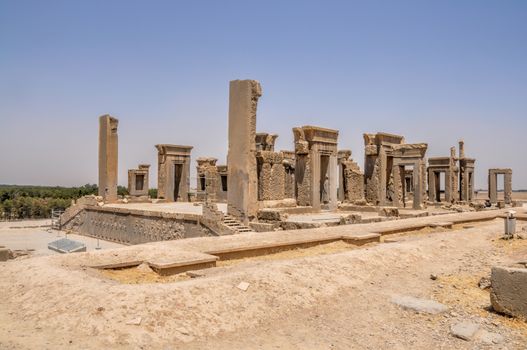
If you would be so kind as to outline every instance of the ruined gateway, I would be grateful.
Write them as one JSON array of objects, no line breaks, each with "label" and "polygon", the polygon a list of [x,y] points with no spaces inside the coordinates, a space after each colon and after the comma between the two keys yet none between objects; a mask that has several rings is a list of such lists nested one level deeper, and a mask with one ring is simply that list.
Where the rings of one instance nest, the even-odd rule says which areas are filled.
[{"label": "ruined gateway", "polygon": [[[118,160],[118,119],[108,115],[100,116],[99,125],[99,197],[83,198],[65,212],[61,219],[61,227],[88,235],[129,244],[211,235],[221,235],[380,221],[406,217],[427,215],[431,207],[446,210],[476,210],[514,205],[511,198],[512,169],[489,169],[489,199],[485,205],[474,200],[474,183],[475,159],[466,157],[463,140],[459,142],[459,154],[453,146],[448,157],[426,158],[428,145],[424,143],[407,143],[404,136],[381,132],[364,134],[364,162],[363,169],[352,157],[352,151],[338,149],[339,131],[318,126],[292,127],[294,142],[290,150],[275,150],[276,134],[256,131],[256,120],[259,100],[263,93],[260,83],[254,80],[233,80],[229,85],[228,152],[226,163],[219,165],[217,157],[197,157],[196,191],[190,188],[191,151],[193,147],[173,144],[159,144],[155,146],[158,152],[157,198],[149,198],[149,164],[142,164],[136,169],[128,170],[128,196],[120,199],[117,195]],[[505,200],[497,201],[497,175],[504,175]],[[332,219],[304,220],[305,216],[310,215],[333,215]],[[177,205],[194,206],[198,209],[194,212],[178,211]],[[131,203],[143,203],[142,208],[133,207]]]}]

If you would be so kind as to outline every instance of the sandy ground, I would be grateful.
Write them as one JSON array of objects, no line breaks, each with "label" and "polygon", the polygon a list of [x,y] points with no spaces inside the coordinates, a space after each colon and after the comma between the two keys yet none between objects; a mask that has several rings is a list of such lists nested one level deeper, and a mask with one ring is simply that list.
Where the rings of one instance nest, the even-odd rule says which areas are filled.
[{"label": "sandy ground", "polygon": [[[525,259],[527,252],[527,240],[503,241],[498,238],[503,229],[503,221],[498,219],[490,222],[476,224],[467,229],[424,231],[391,236],[393,243],[384,243],[351,249],[343,249],[337,244],[327,249],[317,247],[311,252],[292,252],[265,259],[241,259],[234,264],[205,270],[205,277],[146,283],[120,281],[93,269],[74,265],[80,255],[55,255],[0,263],[0,288],[4,296],[0,300],[0,349],[102,349],[106,348],[129,349],[436,349],[525,349],[527,342],[527,323],[491,313],[488,292],[477,287],[480,278],[488,275],[492,264],[505,264]],[[475,340],[468,342],[455,338],[449,334],[450,325],[470,319],[487,331],[501,334],[505,338],[502,344],[487,345]],[[418,314],[401,308],[390,301],[395,295],[407,295],[435,300],[447,304],[449,311],[439,315]],[[237,288],[240,282],[250,283],[246,292]],[[430,274],[437,274],[437,280],[430,279]]]}]

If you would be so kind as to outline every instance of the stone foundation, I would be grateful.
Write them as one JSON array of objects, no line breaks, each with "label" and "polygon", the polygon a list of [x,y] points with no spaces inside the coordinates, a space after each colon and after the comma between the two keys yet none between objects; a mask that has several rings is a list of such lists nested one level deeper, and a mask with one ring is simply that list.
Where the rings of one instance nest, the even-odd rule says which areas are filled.
[{"label": "stone foundation", "polygon": [[208,236],[212,235],[211,231],[200,224],[200,216],[189,214],[173,214],[116,208],[94,207],[85,207],[77,213],[77,215],[70,220],[64,225],[63,229],[75,231],[76,233],[106,240],[126,244],[138,244],[157,241],[161,241],[186,238]]}]

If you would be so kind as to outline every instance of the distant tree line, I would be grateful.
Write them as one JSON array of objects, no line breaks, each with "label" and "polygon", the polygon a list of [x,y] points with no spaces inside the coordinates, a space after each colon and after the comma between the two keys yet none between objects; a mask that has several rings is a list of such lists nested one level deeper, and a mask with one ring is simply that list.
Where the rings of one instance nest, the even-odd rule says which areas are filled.
[{"label": "distant tree line", "polygon": [[[64,210],[71,205],[71,201],[87,195],[98,195],[98,186],[94,184],[87,184],[80,187],[70,187],[30,186],[8,185],[0,185],[0,219],[48,218],[50,217],[52,209]],[[128,194],[127,188],[118,185],[118,195],[123,196]],[[157,189],[150,189],[149,193],[152,198],[157,198]]]}]

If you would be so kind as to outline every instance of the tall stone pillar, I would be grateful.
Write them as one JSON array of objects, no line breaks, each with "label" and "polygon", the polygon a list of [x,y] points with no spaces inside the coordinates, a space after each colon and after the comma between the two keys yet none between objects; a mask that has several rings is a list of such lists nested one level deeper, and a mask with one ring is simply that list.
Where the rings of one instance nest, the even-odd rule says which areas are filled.
[{"label": "tall stone pillar", "polygon": [[465,141],[461,140],[459,142],[459,158],[465,158],[464,142]]},{"label": "tall stone pillar", "polygon": [[228,191],[227,195],[228,213],[247,223],[256,217],[258,208],[257,198],[258,192],[258,185],[256,155],[256,118],[257,104],[262,92],[259,82],[252,80],[236,80],[230,82],[229,111],[228,150],[227,164],[228,170]]},{"label": "tall stone pillar", "polygon": [[491,203],[497,203],[497,174],[491,169],[489,170],[488,179],[488,192],[489,198]]},{"label": "tall stone pillar", "polygon": [[98,192],[99,196],[102,196],[104,201],[110,203],[117,201],[118,162],[118,135],[117,131],[118,125],[118,119],[114,118],[109,115],[104,115],[99,118],[99,175]]},{"label": "tall stone pillar", "polygon": [[339,149],[337,158],[338,162],[338,176],[339,180],[338,185],[338,190],[337,197],[339,201],[344,202],[346,198],[345,183],[345,161],[349,159],[350,158],[352,153],[351,150],[340,150]]},{"label": "tall stone pillar", "polygon": [[504,200],[505,204],[512,204],[512,171],[513,170],[509,169],[508,170],[504,175]]},{"label": "tall stone pillar", "polygon": [[445,187],[445,196],[447,202],[452,203],[459,201],[459,185],[458,183],[459,177],[457,165],[456,151],[455,147],[451,147],[450,150],[449,165],[449,169],[445,176],[446,181],[447,183]]}]

